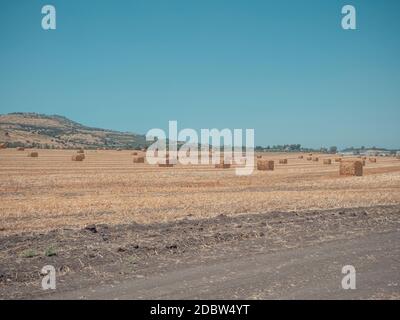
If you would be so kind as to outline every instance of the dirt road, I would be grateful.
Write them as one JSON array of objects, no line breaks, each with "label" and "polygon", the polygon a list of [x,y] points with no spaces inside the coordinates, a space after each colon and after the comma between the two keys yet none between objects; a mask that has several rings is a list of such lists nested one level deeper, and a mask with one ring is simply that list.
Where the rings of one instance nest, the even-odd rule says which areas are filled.
[{"label": "dirt road", "polygon": [[[41,234],[30,234],[10,236],[0,239],[0,297],[14,299],[26,298],[83,299],[255,299],[338,299],[384,299],[389,298],[400,299],[400,206],[377,206],[365,208],[337,209],[322,211],[265,213],[228,216],[199,220],[187,219],[163,224],[110,226],[100,225],[78,230],[65,229]],[[43,291],[40,285],[42,277],[39,272],[43,266],[51,264],[57,269],[57,290]],[[346,265],[353,265],[356,270],[356,290],[345,291],[341,288],[342,268]],[[26,249],[35,250],[36,254],[27,254]]]},{"label": "dirt road", "polygon": [[[308,299],[347,299],[400,298],[400,231],[394,231],[370,235],[346,241],[340,240],[298,249],[288,249],[273,253],[257,254],[251,257],[231,257],[227,259],[221,256],[219,261],[194,267],[182,268],[163,274],[141,279],[130,280],[117,285],[94,287],[51,296],[57,299],[208,299]],[[356,290],[343,290],[341,286],[342,275],[341,268],[348,264],[353,264],[356,269]]]}]

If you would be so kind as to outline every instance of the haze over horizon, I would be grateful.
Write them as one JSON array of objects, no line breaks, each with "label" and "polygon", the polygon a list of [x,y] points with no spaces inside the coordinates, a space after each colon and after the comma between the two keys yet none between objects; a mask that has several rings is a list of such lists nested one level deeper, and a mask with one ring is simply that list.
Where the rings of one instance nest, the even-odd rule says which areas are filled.
[{"label": "haze over horizon", "polygon": [[305,147],[344,147],[375,146],[399,149],[400,121],[400,41],[398,36],[400,28],[400,2],[394,0],[380,1],[350,1],[357,8],[357,30],[346,31],[341,28],[341,8],[348,1],[280,1],[210,1],[189,2],[181,0],[144,2],[130,1],[83,3],[76,0],[65,2],[56,0],[51,3],[57,9],[57,30],[45,31],[41,29],[43,1],[7,2],[0,11],[0,35],[2,42],[0,53],[0,113],[29,112],[61,115],[88,126],[145,134],[151,128],[168,129],[168,120],[177,120],[179,129],[224,128],[254,128],[256,145],[300,144]]}]

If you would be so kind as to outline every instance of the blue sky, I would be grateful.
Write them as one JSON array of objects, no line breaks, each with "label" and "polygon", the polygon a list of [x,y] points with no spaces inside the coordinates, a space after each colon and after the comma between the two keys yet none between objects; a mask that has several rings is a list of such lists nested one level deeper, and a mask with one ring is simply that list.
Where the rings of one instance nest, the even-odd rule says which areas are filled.
[{"label": "blue sky", "polygon": [[[1,3],[0,20],[0,113],[24,111],[63,115],[87,125],[143,133],[152,128],[167,128],[169,120],[177,120],[180,128],[255,128],[256,145],[300,143],[304,146],[381,146],[400,149],[400,1],[379,0],[347,1],[304,0],[300,1],[205,0],[80,1],[76,0],[60,1],[8,0]],[[52,3],[57,9],[57,31],[44,31],[41,27],[41,7]],[[341,28],[341,7],[346,4],[355,5],[357,12],[357,30],[346,31]]]}]

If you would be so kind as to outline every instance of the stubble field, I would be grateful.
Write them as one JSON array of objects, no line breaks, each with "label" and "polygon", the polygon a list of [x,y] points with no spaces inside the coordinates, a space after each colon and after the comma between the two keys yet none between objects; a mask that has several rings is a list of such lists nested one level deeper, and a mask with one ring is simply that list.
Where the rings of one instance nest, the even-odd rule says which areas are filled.
[{"label": "stubble field", "polygon": [[[13,234],[29,231],[43,231],[60,228],[80,228],[89,224],[157,223],[185,218],[190,219],[213,217],[222,214],[229,215],[281,211],[287,212],[296,211],[362,207],[400,204],[400,161],[392,157],[377,157],[377,163],[371,163],[367,160],[362,177],[339,177],[339,164],[323,165],[322,158],[335,158],[331,155],[321,155],[318,162],[297,159],[299,154],[287,154],[267,153],[262,156],[275,161],[275,171],[256,171],[250,176],[237,176],[234,169],[215,169],[213,165],[184,166],[178,165],[172,168],[162,168],[146,164],[133,164],[131,151],[117,151],[101,150],[85,151],[86,159],[82,162],[71,161],[71,156],[77,151],[65,150],[38,150],[39,158],[27,157],[28,150],[0,149],[0,187],[1,203],[0,235]],[[280,158],[288,158],[288,164],[278,164]]]}]

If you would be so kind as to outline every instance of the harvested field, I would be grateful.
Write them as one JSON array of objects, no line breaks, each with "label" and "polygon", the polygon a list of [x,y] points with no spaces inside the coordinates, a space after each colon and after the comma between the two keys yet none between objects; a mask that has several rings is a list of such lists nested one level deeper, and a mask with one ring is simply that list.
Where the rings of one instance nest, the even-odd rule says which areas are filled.
[{"label": "harvested field", "polygon": [[[286,157],[288,165],[275,167],[275,171],[263,171],[255,170],[251,176],[236,176],[233,164],[231,169],[215,169],[213,165],[194,165],[186,166],[179,164],[167,169],[145,164],[132,164],[132,151],[85,150],[86,160],[78,164],[71,160],[71,150],[40,150],[40,157],[33,160],[15,149],[0,149],[0,191],[2,201],[0,227],[0,235],[65,228],[81,228],[88,224],[154,223],[186,218],[192,219],[211,217],[223,214],[230,215],[263,212],[281,211],[285,212],[337,208],[400,204],[400,162],[392,157],[380,157],[376,163],[367,162],[362,177],[351,177],[339,176],[339,162],[329,166],[323,165],[323,161],[311,162],[298,159],[299,154],[268,153],[264,156],[273,161]],[[317,155],[322,160],[330,155]]]}]

